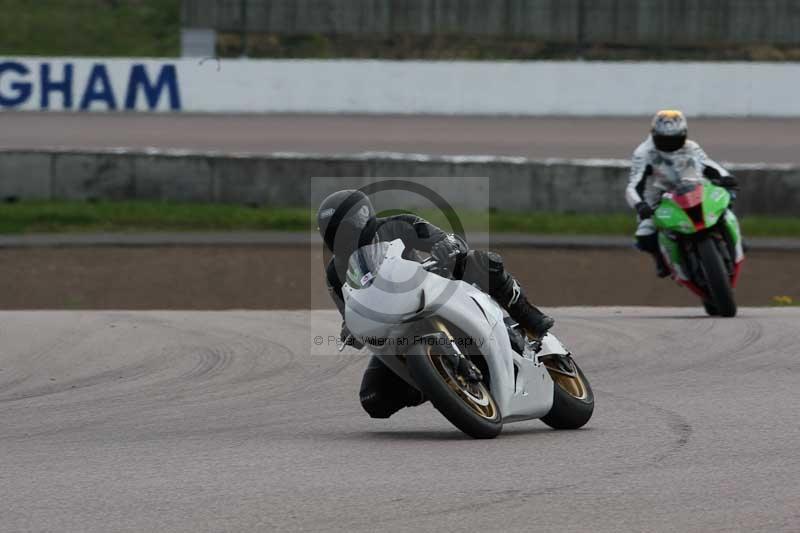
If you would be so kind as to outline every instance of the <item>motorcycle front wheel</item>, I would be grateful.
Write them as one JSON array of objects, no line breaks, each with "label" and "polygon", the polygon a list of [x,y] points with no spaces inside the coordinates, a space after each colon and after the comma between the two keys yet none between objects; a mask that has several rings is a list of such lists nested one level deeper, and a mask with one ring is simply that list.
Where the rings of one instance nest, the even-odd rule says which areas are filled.
[{"label": "motorcycle front wheel", "polygon": [[730,278],[715,242],[712,238],[707,238],[697,243],[698,256],[700,256],[701,264],[713,305],[718,314],[723,317],[732,317],[736,315],[737,309],[730,283]]},{"label": "motorcycle front wheel", "polygon": [[503,426],[502,416],[498,407],[487,386],[482,382],[471,382],[457,372],[452,356],[435,346],[420,346],[406,356],[407,366],[410,374],[423,393],[442,414],[455,426],[466,434],[474,438],[493,438],[500,434]]}]

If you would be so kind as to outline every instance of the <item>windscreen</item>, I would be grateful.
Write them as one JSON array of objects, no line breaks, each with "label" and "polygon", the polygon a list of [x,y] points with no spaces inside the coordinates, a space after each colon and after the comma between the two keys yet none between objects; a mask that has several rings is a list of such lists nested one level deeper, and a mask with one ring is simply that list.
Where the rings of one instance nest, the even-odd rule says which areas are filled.
[{"label": "windscreen", "polygon": [[381,242],[361,247],[352,254],[348,262],[348,266],[346,276],[346,281],[349,286],[355,289],[361,289],[370,285],[374,279],[385,257],[390,246],[390,242]]},{"label": "windscreen", "polygon": [[696,184],[701,181],[702,175],[698,168],[702,168],[698,160],[694,157],[687,157],[683,158],[676,158],[666,166],[667,174],[670,179],[670,184],[674,189],[678,184],[687,182]]}]

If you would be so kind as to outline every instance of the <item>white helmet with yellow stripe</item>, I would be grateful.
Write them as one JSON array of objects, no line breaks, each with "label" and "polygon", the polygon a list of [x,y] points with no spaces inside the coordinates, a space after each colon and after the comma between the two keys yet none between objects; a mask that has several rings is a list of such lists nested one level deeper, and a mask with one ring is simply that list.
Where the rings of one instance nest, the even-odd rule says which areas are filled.
[{"label": "white helmet with yellow stripe", "polygon": [[652,121],[651,132],[653,142],[658,150],[666,152],[673,152],[683,147],[687,138],[688,128],[686,119],[683,113],[678,110],[662,110],[657,112]]}]

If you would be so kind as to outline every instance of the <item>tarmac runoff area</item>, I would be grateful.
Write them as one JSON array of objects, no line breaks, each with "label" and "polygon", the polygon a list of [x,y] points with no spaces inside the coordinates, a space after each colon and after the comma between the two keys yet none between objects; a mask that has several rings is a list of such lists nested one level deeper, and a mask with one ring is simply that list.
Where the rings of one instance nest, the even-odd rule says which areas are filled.
[{"label": "tarmac runoff area", "polygon": [[797,531],[800,527],[800,453],[800,397],[796,392],[800,368],[800,308],[742,309],[736,319],[706,318],[698,308],[551,308],[557,323],[554,331],[573,352],[594,386],[597,408],[584,430],[555,432],[537,421],[509,424],[495,441],[475,441],[464,437],[428,404],[401,412],[388,420],[370,420],[358,405],[357,391],[366,356],[356,351],[309,356],[312,336],[338,333],[339,317],[335,311],[132,312],[128,311],[0,312],[0,531],[378,531],[456,530],[629,531]]},{"label": "tarmac runoff area", "polygon": [[[137,309],[214,310],[237,309],[315,309],[332,307],[324,283],[322,246],[316,234],[255,232],[203,233],[34,235],[0,237],[0,309]],[[469,236],[473,247],[494,249],[502,254],[510,271],[517,277],[533,301],[541,306],[600,305],[700,306],[696,296],[667,279],[656,279],[652,258],[633,249],[631,237],[541,236],[501,234]],[[770,306],[776,297],[788,297],[800,302],[800,242],[789,239],[751,239],[735,296],[741,306]]]}]

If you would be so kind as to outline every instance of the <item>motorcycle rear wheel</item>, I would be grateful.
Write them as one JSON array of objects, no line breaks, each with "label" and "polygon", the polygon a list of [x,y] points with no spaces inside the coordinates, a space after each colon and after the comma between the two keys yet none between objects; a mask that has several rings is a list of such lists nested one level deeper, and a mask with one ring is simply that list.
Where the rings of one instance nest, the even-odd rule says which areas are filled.
[{"label": "motorcycle rear wheel", "polygon": [[595,403],[593,391],[589,382],[580,368],[571,356],[562,356],[571,368],[565,368],[561,365],[555,364],[556,360],[547,360],[543,361],[554,382],[553,406],[548,414],[541,418],[542,422],[555,429],[577,429],[585,425],[592,416]]},{"label": "motorcycle rear wheel", "polygon": [[421,346],[412,353],[407,354],[406,361],[409,373],[423,393],[442,414],[455,426],[466,434],[474,438],[493,438],[501,433],[503,425],[502,416],[498,407],[487,386],[482,382],[470,383],[456,373],[447,355],[438,352],[435,346]]},{"label": "motorcycle rear wheel", "polygon": [[733,296],[729,275],[725,267],[716,244],[712,238],[707,238],[698,242],[697,247],[702,269],[705,275],[708,290],[711,297],[711,302],[719,315],[723,317],[732,317],[736,315],[737,309]]}]

